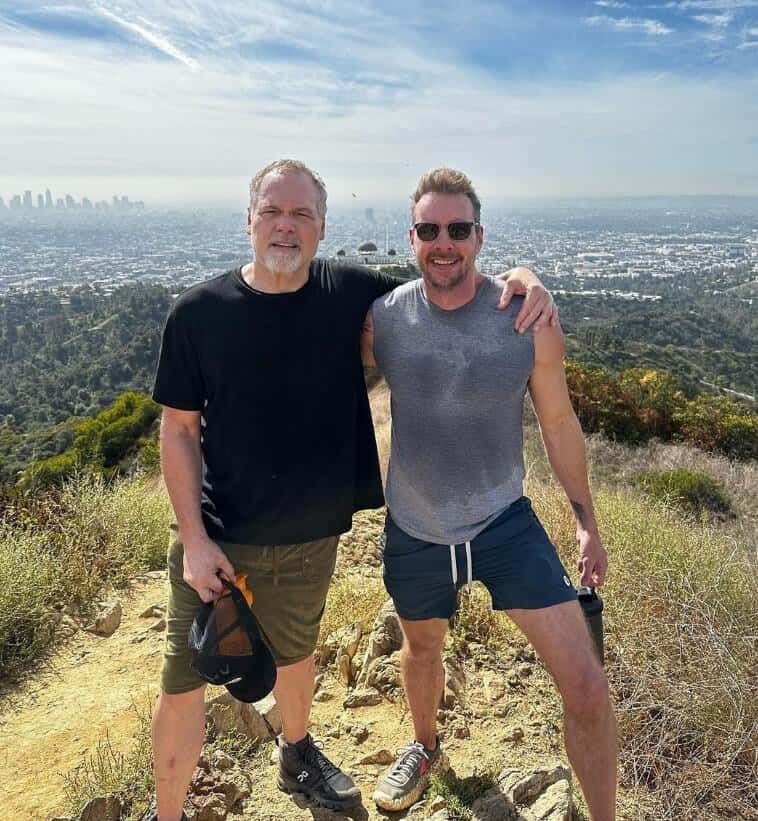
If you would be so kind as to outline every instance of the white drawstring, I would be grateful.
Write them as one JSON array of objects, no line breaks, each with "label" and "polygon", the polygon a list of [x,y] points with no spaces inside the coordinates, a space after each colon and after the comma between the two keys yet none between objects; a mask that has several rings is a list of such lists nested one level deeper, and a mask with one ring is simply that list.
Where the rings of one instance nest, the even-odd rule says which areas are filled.
[{"label": "white drawstring", "polygon": [[[472,583],[472,564],[471,545],[470,541],[465,542],[467,566],[467,585],[470,590]],[[458,577],[455,548],[455,544],[450,544],[450,553],[453,585],[457,585]]]}]

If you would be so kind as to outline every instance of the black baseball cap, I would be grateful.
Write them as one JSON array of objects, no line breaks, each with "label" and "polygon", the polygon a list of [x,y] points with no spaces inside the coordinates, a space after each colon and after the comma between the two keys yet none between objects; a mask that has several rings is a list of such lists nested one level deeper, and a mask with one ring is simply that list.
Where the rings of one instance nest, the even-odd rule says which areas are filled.
[{"label": "black baseball cap", "polygon": [[241,591],[229,581],[221,579],[230,592],[212,604],[201,604],[198,608],[189,633],[188,642],[192,657],[191,667],[203,680],[216,685],[224,685],[233,697],[244,702],[254,702],[263,698],[271,692],[276,681],[276,667],[271,652],[262,640],[258,624]]}]

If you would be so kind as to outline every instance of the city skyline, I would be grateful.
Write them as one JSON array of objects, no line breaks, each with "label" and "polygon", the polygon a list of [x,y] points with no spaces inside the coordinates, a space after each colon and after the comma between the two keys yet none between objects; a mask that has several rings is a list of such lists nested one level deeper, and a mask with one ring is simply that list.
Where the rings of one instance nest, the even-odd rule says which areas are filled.
[{"label": "city skyline", "polygon": [[129,195],[119,195],[113,194],[109,200],[104,199],[100,200],[92,199],[83,195],[80,202],[68,192],[62,197],[53,197],[50,187],[46,187],[44,194],[36,192],[36,206],[35,195],[31,189],[24,189],[23,193],[12,194],[7,200],[0,192],[0,211],[25,211],[74,210],[78,209],[87,210],[105,210],[109,209],[120,210],[144,209],[145,204],[142,200],[136,201],[130,200]]},{"label": "city skyline", "polygon": [[44,190],[45,179],[65,190],[89,190],[93,199],[106,199],[115,189],[158,205],[204,202],[213,205],[244,206],[249,175],[280,155],[302,158],[325,177],[332,204],[361,206],[405,201],[420,173],[446,163],[468,172],[484,198],[686,195],[758,195],[758,0],[671,0],[658,3],[608,0],[491,3],[475,0],[464,9],[446,1],[431,13],[395,3],[258,3],[250,7],[136,0],[126,8],[108,0],[53,0],[43,6],[24,0],[0,4],[0,65],[5,81],[0,96],[4,151],[0,155],[0,191]]}]

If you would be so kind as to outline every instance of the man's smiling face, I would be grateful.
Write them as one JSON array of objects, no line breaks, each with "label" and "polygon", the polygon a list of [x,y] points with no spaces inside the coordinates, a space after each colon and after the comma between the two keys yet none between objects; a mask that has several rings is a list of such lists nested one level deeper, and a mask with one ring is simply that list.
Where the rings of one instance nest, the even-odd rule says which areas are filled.
[{"label": "man's smiling face", "polygon": [[249,225],[255,258],[272,274],[294,274],[307,268],[315,255],[320,241],[324,235],[324,220],[318,209],[318,192],[315,185],[308,175],[299,171],[288,171],[281,173],[273,172],[264,178],[249,217]]},{"label": "man's smiling face", "polygon": [[435,223],[441,227],[435,239],[427,241],[420,239],[414,229],[410,229],[410,242],[426,285],[439,290],[450,291],[476,274],[475,261],[482,244],[483,233],[480,226],[475,225],[465,240],[451,240],[446,227],[451,223],[460,222],[474,223],[474,210],[472,202],[466,194],[454,194],[431,192],[423,195],[413,208],[413,223]]}]

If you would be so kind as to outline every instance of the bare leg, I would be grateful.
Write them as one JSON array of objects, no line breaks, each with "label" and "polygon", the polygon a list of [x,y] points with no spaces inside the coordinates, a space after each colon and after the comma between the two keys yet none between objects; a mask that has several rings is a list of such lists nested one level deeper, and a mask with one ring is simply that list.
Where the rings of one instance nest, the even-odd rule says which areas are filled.
[{"label": "bare leg", "polygon": [[156,793],[159,821],[179,821],[191,778],[201,753],[205,729],[204,685],[187,693],[177,694],[161,693],[152,720],[152,737]]},{"label": "bare leg", "polygon": [[277,668],[277,680],[274,690],[274,695],[281,713],[284,739],[290,744],[294,744],[303,739],[307,733],[315,679],[315,663],[312,655],[307,658],[294,664]]},{"label": "bare leg", "polygon": [[592,821],[614,821],[617,777],[617,744],[616,725],[610,701],[606,676],[594,653],[587,627],[579,606],[575,601],[537,610],[508,610],[508,614],[523,631],[552,674],[563,700],[565,744],[570,761],[580,782]]},{"label": "bare leg", "polygon": [[426,748],[433,749],[436,745],[436,716],[444,686],[444,670],[442,662],[441,653],[449,622],[444,619],[434,619],[414,621],[400,619],[405,638],[401,652],[401,667],[406,696],[411,712],[414,726],[415,740],[420,741]]}]

